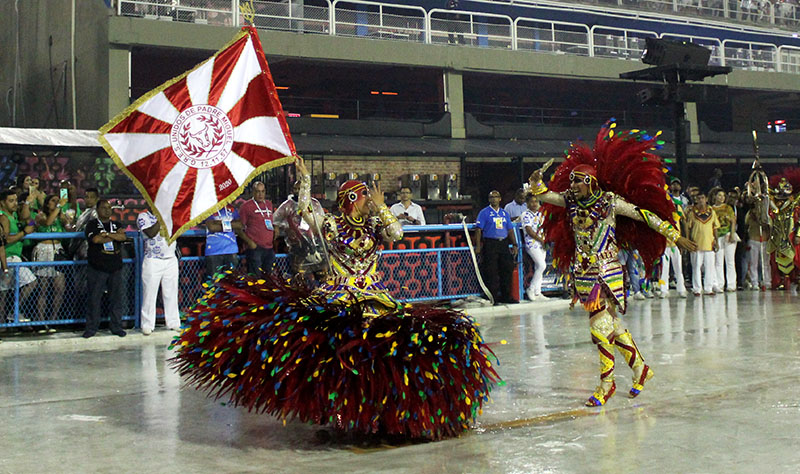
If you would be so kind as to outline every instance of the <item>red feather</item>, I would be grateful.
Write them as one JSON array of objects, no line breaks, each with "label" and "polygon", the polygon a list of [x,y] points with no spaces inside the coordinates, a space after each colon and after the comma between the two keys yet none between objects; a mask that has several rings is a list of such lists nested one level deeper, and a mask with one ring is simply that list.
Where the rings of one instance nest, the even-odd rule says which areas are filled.
[{"label": "red feather", "polygon": [[[596,168],[598,181],[602,190],[615,193],[634,205],[652,212],[661,218],[673,223],[674,204],[667,194],[661,158],[650,151],[657,147],[656,139],[638,131],[612,132],[611,122],[607,122],[597,135],[593,149],[582,143],[571,144],[565,161],[558,167],[549,184],[549,189],[555,192],[563,192],[569,188],[569,175],[573,168],[580,164],[587,164]],[[616,223],[616,239],[620,247],[637,249],[642,257],[647,273],[651,273],[654,265],[663,253],[666,245],[665,238],[648,227],[646,223],[619,216]],[[573,232],[567,218],[566,208],[544,204],[543,211],[546,217],[544,224],[547,240],[554,242],[553,257],[562,272],[568,272],[574,258],[575,247]]]}]

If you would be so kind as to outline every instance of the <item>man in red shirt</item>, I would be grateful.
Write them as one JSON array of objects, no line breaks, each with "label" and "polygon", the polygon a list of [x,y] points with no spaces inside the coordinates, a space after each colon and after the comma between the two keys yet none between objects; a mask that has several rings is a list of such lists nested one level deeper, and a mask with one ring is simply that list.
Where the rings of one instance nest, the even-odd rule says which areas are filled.
[{"label": "man in red shirt", "polygon": [[266,199],[266,191],[264,183],[257,181],[252,186],[253,197],[241,205],[239,212],[241,223],[245,227],[243,238],[247,245],[246,252],[247,267],[248,273],[256,275],[263,273],[267,274],[271,273],[275,255],[273,248],[273,206],[270,200]]}]

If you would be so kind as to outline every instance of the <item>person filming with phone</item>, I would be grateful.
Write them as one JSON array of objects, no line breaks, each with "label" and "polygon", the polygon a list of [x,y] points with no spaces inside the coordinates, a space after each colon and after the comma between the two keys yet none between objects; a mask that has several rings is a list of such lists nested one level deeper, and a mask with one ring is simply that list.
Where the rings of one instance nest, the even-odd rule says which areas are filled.
[{"label": "person filming with phone", "polygon": [[66,218],[65,230],[72,231],[75,229],[75,224],[81,213],[80,205],[77,201],[76,187],[71,182],[67,180],[60,181],[59,190],[59,202],[65,202],[61,207],[62,212]]},{"label": "person filming with phone", "polygon": [[411,201],[411,189],[406,186],[400,187],[399,195],[400,201],[392,206],[390,210],[393,214],[403,226],[408,225],[426,225],[424,214],[421,206]]}]

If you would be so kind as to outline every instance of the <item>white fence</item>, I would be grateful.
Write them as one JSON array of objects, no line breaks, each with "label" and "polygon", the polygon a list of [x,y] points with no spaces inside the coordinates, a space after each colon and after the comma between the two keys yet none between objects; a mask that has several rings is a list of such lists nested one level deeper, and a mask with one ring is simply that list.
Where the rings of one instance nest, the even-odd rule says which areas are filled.
[{"label": "white fence", "polygon": [[[639,60],[644,49],[646,37],[658,37],[693,42],[712,49],[711,64],[756,71],[774,71],[800,74],[800,47],[754,42],[724,40],[698,36],[685,36],[651,31],[563,22],[521,17],[512,20],[509,16],[460,10],[432,9],[358,0],[117,0],[118,15],[170,21],[178,21],[221,26],[238,26],[244,24],[246,17],[252,17],[257,28],[373,39],[526,51],[542,53]],[[717,0],[642,0],[641,4],[657,9],[677,11],[682,8],[699,8],[714,10]],[[770,15],[783,8],[784,2],[769,6]],[[726,7],[720,13],[731,14]]]}]

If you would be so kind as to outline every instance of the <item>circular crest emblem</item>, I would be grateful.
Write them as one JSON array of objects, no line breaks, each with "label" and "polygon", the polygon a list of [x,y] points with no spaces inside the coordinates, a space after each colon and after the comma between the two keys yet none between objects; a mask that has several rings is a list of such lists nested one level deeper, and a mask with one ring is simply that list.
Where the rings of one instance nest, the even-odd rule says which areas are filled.
[{"label": "circular crest emblem", "polygon": [[188,166],[195,168],[210,168],[222,162],[228,157],[233,145],[233,126],[224,111],[212,105],[195,105],[184,110],[173,123],[170,135],[170,140],[172,148],[179,160]]}]

